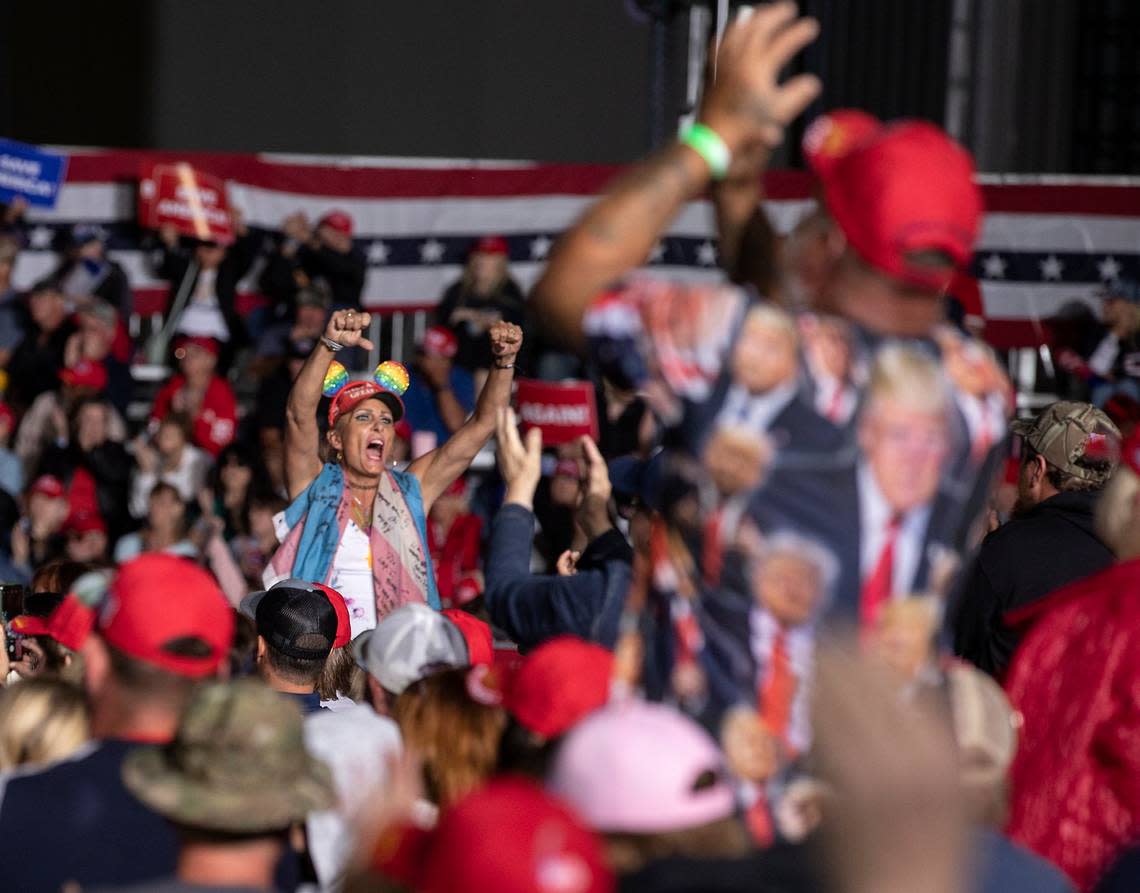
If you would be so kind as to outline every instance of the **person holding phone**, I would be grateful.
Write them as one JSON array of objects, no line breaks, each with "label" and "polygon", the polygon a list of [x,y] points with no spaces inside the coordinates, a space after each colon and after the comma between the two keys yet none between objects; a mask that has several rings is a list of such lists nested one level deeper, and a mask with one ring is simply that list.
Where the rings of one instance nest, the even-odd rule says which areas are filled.
[{"label": "person holding phone", "polygon": [[[438,609],[440,605],[427,539],[426,517],[436,499],[463,473],[494,432],[497,410],[509,402],[516,356],[523,342],[522,328],[502,321],[492,326],[489,333],[495,360],[471,417],[439,447],[414,460],[404,472],[393,467],[392,454],[396,425],[406,414],[401,396],[408,384],[407,370],[399,363],[383,362],[371,379],[350,381],[342,364],[333,362],[337,353],[346,348],[373,348],[366,335],[371,315],[350,309],[336,311],[293,385],[288,401],[285,440],[286,481],[292,502],[283,515],[287,532],[265,575],[266,586],[289,576],[327,584],[343,594],[350,610],[353,635],[375,626],[377,621],[400,605],[417,601]],[[317,414],[322,394],[329,396],[327,444],[332,453],[329,461],[322,462]]]}]

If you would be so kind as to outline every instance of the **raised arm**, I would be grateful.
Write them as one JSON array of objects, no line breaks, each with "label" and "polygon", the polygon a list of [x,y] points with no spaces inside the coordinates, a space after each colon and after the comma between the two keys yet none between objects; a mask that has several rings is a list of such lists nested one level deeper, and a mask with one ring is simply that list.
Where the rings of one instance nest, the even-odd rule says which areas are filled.
[{"label": "raised arm", "polygon": [[294,382],[287,401],[285,435],[285,475],[290,499],[297,498],[321,471],[319,432],[317,413],[322,394],[324,377],[336,353],[325,341],[347,347],[360,346],[370,351],[373,345],[365,336],[370,320],[370,314],[347,310],[334,312],[327,325],[324,337],[319,341]]},{"label": "raised arm", "polygon": [[[728,160],[751,150],[759,143],[771,148],[782,142],[784,127],[818,95],[821,86],[813,75],[800,75],[781,85],[776,81],[780,70],[817,34],[818,26],[814,19],[797,18],[794,2],[769,4],[748,17],[739,17],[726,31],[717,51],[716,79],[705,94],[698,121],[713,132],[712,141],[724,143],[719,153],[708,150],[708,139],[675,143],[637,165],[610,188],[559,241],[531,299],[548,333],[577,348],[582,344],[582,316],[597,294],[644,261],[655,243],[685,202],[703,193],[711,179],[710,156],[727,152]],[[690,147],[693,143],[703,144],[705,152]]]},{"label": "raised arm", "polygon": [[497,322],[489,329],[493,358],[493,363],[472,415],[443,445],[414,461],[408,469],[419,478],[425,513],[429,511],[436,498],[469,467],[479,450],[486,444],[494,432],[498,410],[509,405],[514,371],[514,362],[524,338],[520,326],[505,322]]}]

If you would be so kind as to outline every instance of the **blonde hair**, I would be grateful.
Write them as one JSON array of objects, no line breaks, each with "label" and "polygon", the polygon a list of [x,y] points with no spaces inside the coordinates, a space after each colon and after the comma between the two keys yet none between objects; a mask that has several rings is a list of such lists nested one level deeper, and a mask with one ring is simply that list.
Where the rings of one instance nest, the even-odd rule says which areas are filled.
[{"label": "blonde hair", "polygon": [[482,704],[472,699],[467,689],[468,667],[438,672],[415,683],[397,697],[391,715],[399,726],[406,747],[422,756],[428,796],[442,808],[450,805],[491,776],[496,766],[500,739],[506,725],[506,713],[501,707]]},{"label": "blonde hair", "polygon": [[947,381],[938,363],[931,357],[917,349],[899,344],[889,344],[878,350],[871,370],[868,391],[868,408],[880,400],[894,400],[907,406],[929,413],[946,412],[950,405],[950,395]]},{"label": "blonde hair", "polygon": [[18,682],[0,692],[0,770],[6,771],[18,766],[46,764],[69,756],[90,738],[88,711],[82,693],[74,685],[55,679],[38,678]]}]

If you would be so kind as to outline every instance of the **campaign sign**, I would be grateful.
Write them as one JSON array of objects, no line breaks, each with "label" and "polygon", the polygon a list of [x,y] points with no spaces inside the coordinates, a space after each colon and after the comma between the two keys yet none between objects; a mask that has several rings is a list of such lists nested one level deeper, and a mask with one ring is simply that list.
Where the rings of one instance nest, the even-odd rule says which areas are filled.
[{"label": "campaign sign", "polygon": [[0,139],[0,201],[10,203],[14,197],[22,197],[32,206],[51,208],[55,206],[60,186],[66,175],[67,157],[41,150],[36,147],[5,139]]},{"label": "campaign sign", "polygon": [[181,235],[227,245],[234,241],[233,225],[224,180],[194,169],[188,163],[160,164],[144,162],[140,173],[139,196],[139,220],[142,227],[156,229],[170,223]]},{"label": "campaign sign", "polygon": [[517,383],[516,400],[517,410],[524,432],[533,427],[541,428],[544,446],[554,446],[573,441],[583,435],[588,435],[596,441],[598,437],[598,422],[594,386],[589,382],[576,381],[555,383],[520,378]]}]

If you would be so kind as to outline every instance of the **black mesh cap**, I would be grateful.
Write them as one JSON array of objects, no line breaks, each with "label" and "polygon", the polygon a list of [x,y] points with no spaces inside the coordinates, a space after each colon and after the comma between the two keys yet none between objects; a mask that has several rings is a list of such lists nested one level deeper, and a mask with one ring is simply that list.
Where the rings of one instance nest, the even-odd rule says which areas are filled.
[{"label": "black mesh cap", "polygon": [[301,660],[321,660],[327,658],[332,648],[337,629],[336,614],[327,596],[321,592],[279,587],[267,591],[257,602],[255,618],[258,634],[266,639],[267,643],[281,653]]}]

